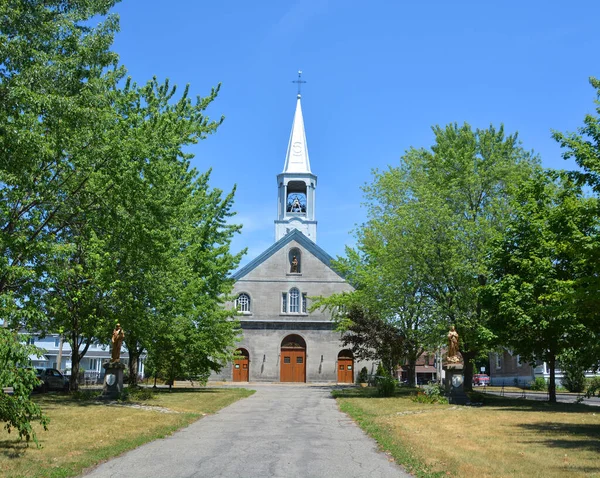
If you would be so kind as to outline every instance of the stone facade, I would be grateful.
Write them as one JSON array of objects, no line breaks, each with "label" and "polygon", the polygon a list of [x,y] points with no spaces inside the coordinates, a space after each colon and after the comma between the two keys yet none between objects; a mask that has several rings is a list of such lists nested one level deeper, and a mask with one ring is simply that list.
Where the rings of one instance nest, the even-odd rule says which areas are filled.
[{"label": "stone facade", "polygon": [[[281,362],[281,346],[285,338],[291,335],[299,335],[306,342],[306,382],[338,382],[338,357],[343,348],[340,340],[341,334],[337,332],[328,312],[317,310],[310,312],[311,297],[322,296],[351,291],[352,287],[329,266],[330,257],[298,230],[294,230],[237,273],[234,294],[247,294],[250,299],[249,311],[239,317],[243,334],[239,347],[245,349],[249,356],[249,381],[280,382]],[[283,296],[295,288],[306,298],[306,309],[298,312],[283,311]],[[230,364],[219,374],[213,374],[212,380],[231,381],[233,376],[232,364]],[[375,371],[372,363],[355,362],[353,378],[356,378],[357,371],[365,365],[371,374]],[[291,257],[299,254],[299,272],[291,273]]]}]

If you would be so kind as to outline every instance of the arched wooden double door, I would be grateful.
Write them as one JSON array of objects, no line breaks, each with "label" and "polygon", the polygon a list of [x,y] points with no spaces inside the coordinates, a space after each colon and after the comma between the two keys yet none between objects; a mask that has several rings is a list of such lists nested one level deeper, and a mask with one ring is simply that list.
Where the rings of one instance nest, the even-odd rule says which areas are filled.
[{"label": "arched wooden double door", "polygon": [[249,382],[249,352],[245,349],[241,348],[236,351],[236,358],[233,363],[233,382]]},{"label": "arched wooden double door", "polygon": [[306,382],[306,344],[303,338],[298,335],[294,334],[284,338],[281,345],[280,364],[280,382]]},{"label": "arched wooden double door", "polygon": [[354,360],[352,352],[349,350],[342,350],[338,355],[338,383],[354,383]]}]

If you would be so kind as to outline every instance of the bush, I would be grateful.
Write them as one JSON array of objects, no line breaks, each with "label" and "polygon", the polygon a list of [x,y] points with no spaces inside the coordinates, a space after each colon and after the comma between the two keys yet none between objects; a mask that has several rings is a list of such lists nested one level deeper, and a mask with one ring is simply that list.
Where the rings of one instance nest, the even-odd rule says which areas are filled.
[{"label": "bush", "polygon": [[127,387],[129,388],[125,388],[121,394],[120,401],[143,401],[152,399],[155,395],[152,389],[146,388],[131,388]]},{"label": "bush", "polygon": [[379,376],[377,382],[377,392],[378,396],[383,397],[389,397],[393,396],[395,391],[396,385],[396,381],[394,378],[387,376]]},{"label": "bush", "polygon": [[423,389],[418,391],[412,398],[413,402],[424,403],[434,403],[447,404],[448,401],[444,394],[444,389],[440,385],[436,383],[432,383],[424,386]]},{"label": "bush", "polygon": [[580,393],[584,391],[586,384],[585,373],[585,369],[579,366],[575,365],[567,365],[563,367],[564,371],[564,376],[562,382],[563,386],[570,392]]},{"label": "bush", "polygon": [[586,395],[589,399],[590,398],[596,395],[600,395],[600,377],[596,376],[586,380]]},{"label": "bush", "polygon": [[534,391],[547,391],[548,387],[548,385],[546,381],[543,377],[537,377],[536,379],[531,382],[530,383],[530,389]]},{"label": "bush", "polygon": [[368,381],[368,371],[367,367],[363,367],[357,376],[356,382],[359,383],[367,383]]}]

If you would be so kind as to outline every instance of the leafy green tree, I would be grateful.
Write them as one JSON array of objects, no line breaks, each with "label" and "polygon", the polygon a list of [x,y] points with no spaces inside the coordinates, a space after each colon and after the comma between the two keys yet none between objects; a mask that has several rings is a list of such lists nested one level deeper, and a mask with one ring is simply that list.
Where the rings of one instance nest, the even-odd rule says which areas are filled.
[{"label": "leafy green tree", "polygon": [[61,231],[51,256],[43,257],[47,264],[47,274],[42,283],[45,290],[40,290],[38,296],[42,298],[44,314],[42,320],[29,320],[28,325],[42,331],[60,332],[71,346],[71,363],[70,390],[74,391],[78,390],[78,380],[81,361],[93,343],[98,342],[109,318],[106,298],[108,294],[103,277],[103,267],[107,257],[104,240],[100,239],[87,220],[77,224],[73,223]]},{"label": "leafy green tree", "polygon": [[591,242],[593,235],[600,225],[595,214],[595,200],[584,197],[580,187],[572,183],[566,175],[553,172],[539,174],[523,185],[516,195],[512,214],[504,235],[498,242],[491,255],[490,263],[492,275],[483,296],[490,315],[489,326],[497,335],[501,343],[509,347],[526,361],[545,360],[550,370],[550,378],[548,386],[550,401],[556,402],[555,372],[557,357],[589,344],[590,336],[585,324],[576,314],[576,289],[577,279],[586,266],[578,252]]},{"label": "leafy green tree", "polygon": [[[596,90],[596,114],[587,114],[584,119],[583,126],[573,133],[563,133],[554,131],[553,136],[564,150],[563,158],[568,159],[573,158],[581,169],[570,173],[570,175],[591,188],[597,201],[600,200],[600,80],[590,77],[590,83]],[[580,351],[579,356],[591,358],[592,365],[597,368],[600,357],[600,318],[599,314],[600,306],[600,275],[598,265],[600,261],[600,237],[594,233],[592,241],[585,243],[585,248],[580,249],[578,253],[583,263],[587,264],[587,271],[576,278],[576,300],[574,304],[575,312],[586,325],[591,336],[595,336],[594,344],[588,344],[588,348],[584,351]],[[598,202],[595,214],[599,215],[600,205]]]},{"label": "leafy green tree", "polygon": [[[68,225],[74,214],[94,208],[105,189],[105,182],[98,178],[115,164],[115,158],[105,146],[114,122],[113,91],[124,72],[117,65],[117,56],[108,50],[117,29],[117,19],[110,15],[95,27],[89,25],[93,17],[104,16],[115,2],[110,0],[25,2],[17,0],[8,0],[0,4],[0,138],[0,305],[3,317],[17,323],[41,312],[29,299],[36,282],[44,273],[45,264],[39,255],[49,254],[58,234]],[[88,194],[91,183],[96,189],[95,194]]]},{"label": "leafy green tree", "polygon": [[411,148],[402,158],[399,166],[375,172],[373,182],[365,187],[369,220],[357,233],[358,251],[348,251],[346,261],[340,261],[340,268],[356,286],[360,302],[376,308],[386,320],[397,325],[405,339],[406,356],[412,363],[425,349],[439,346],[450,324],[455,326],[461,337],[461,352],[465,361],[465,385],[470,388],[473,361],[490,347],[495,338],[488,325],[478,292],[486,284],[490,272],[487,261],[491,243],[501,236],[510,214],[510,200],[523,182],[538,166],[538,160],[520,146],[516,135],[506,136],[503,128],[473,129],[468,125],[451,124],[445,127],[434,126],[435,143],[430,150]]},{"label": "leafy green tree", "polygon": [[[142,87],[128,81],[118,104],[119,116],[123,118],[121,136],[125,138],[122,151],[130,166],[113,190],[113,197],[116,202],[113,225],[108,246],[112,259],[110,308],[113,312],[113,321],[121,323],[126,333],[125,341],[129,354],[130,379],[135,385],[139,356],[157,342],[156,336],[163,328],[160,322],[178,317],[184,304],[188,304],[190,309],[185,312],[189,320],[204,320],[203,325],[210,323],[209,317],[222,317],[222,312],[214,309],[221,300],[217,297],[232,286],[227,276],[240,260],[228,252],[230,240],[240,227],[227,224],[233,200],[233,193],[222,198],[222,191],[209,189],[209,173],[200,175],[189,167],[190,155],[183,152],[183,148],[214,132],[223,119],[212,121],[203,113],[219,92],[216,87],[207,98],[190,99],[187,87],[179,98],[175,99],[176,89],[154,79]],[[215,346],[218,342],[218,333],[215,329]],[[218,357],[218,346],[211,351]],[[196,299],[191,298],[194,292],[200,294]],[[219,329],[218,321],[212,324]]]},{"label": "leafy green tree", "polygon": [[357,249],[346,249],[346,257],[335,262],[335,266],[356,289],[352,294],[337,294],[326,298],[320,297],[313,307],[325,307],[340,313],[334,314],[343,333],[342,340],[345,345],[352,344],[355,355],[360,358],[380,359],[385,365],[387,370],[392,371],[400,364],[407,365],[410,379],[416,385],[416,361],[426,349],[435,347],[440,336],[437,318],[432,312],[433,303],[423,292],[426,285],[418,258],[406,250],[405,239],[394,226],[398,222],[387,213],[395,210],[382,205],[385,199],[377,195],[382,191],[373,186],[366,195],[372,200],[369,207],[369,222],[357,232]]},{"label": "leafy green tree", "polygon": [[435,143],[430,150],[412,148],[403,156],[400,166],[378,175],[375,182],[386,199],[385,206],[387,214],[398,219],[389,222],[396,228],[396,236],[403,237],[405,250],[417,259],[425,287],[422,292],[434,302],[434,313],[456,327],[461,339],[460,351],[465,361],[465,379],[466,389],[471,386],[473,360],[488,348],[494,340],[494,336],[489,329],[479,296],[479,289],[486,284],[489,273],[486,259],[493,241],[501,236],[510,213],[510,200],[522,183],[538,166],[538,160],[520,146],[516,135],[505,136],[503,127],[473,130],[469,125],[452,124],[445,127],[434,126]]},{"label": "leafy green tree", "polygon": [[153,337],[147,344],[148,358],[158,374],[169,381],[179,378],[206,381],[211,371],[219,371],[232,356],[232,352],[239,332],[239,323],[232,319],[234,312],[223,307],[233,287],[231,272],[237,267],[244,251],[235,255],[230,253],[229,245],[234,235],[241,227],[227,223],[233,202],[233,192],[223,197],[222,192],[217,189],[210,189],[208,184],[209,172],[200,176],[195,182],[191,201],[188,202],[184,220],[179,223],[181,234],[172,262],[173,267],[169,273],[163,277],[163,285],[169,288],[168,297],[177,297],[177,300],[168,300],[157,303],[158,314]]},{"label": "leafy green tree", "polygon": [[[0,329],[0,421],[5,422],[5,429],[10,433],[13,429],[17,431],[20,439],[25,438],[26,442],[32,439],[38,444],[36,434],[32,426],[32,422],[39,422],[46,431],[49,420],[42,412],[38,405],[30,399],[31,392],[38,383],[35,370],[26,366],[30,364],[30,355],[41,355],[41,351],[36,347],[21,343],[18,335],[6,329]],[[13,395],[1,392],[4,387],[13,387]]]}]

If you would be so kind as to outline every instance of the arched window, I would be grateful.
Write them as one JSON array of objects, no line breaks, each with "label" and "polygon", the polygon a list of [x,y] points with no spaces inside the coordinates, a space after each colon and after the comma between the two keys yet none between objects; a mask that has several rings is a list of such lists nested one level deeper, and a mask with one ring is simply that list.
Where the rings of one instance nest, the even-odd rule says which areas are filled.
[{"label": "arched window", "polygon": [[246,313],[250,312],[250,299],[249,295],[245,293],[240,293],[236,300],[236,307],[239,312]]},{"label": "arched window", "polygon": [[302,271],[301,266],[301,251],[297,248],[291,248],[288,255],[289,257],[289,273],[299,273]]},{"label": "arched window", "polygon": [[292,288],[289,293],[289,312],[292,313],[299,313],[300,311],[300,293],[298,289],[296,288]]}]

